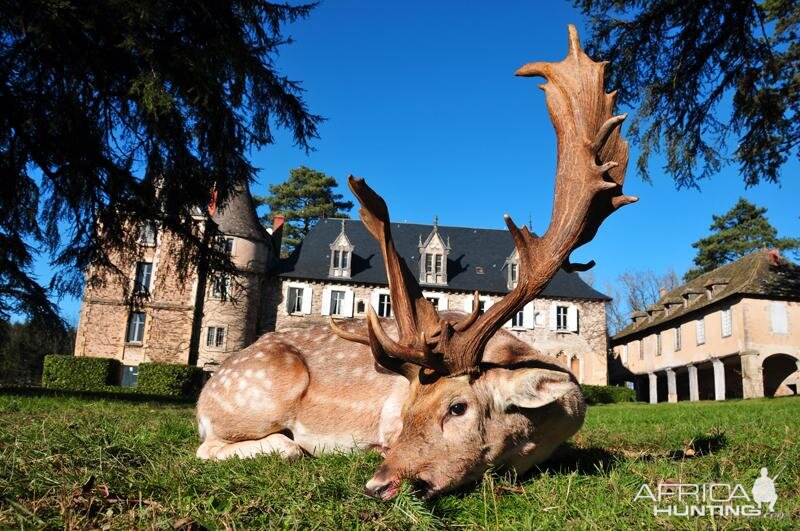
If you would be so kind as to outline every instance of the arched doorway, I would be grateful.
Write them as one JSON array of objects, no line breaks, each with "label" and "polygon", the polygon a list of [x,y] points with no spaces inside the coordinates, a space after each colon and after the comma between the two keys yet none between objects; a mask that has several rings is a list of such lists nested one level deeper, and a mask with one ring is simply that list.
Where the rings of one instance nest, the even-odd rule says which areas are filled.
[{"label": "arched doorway", "polygon": [[800,374],[798,370],[797,358],[787,354],[780,353],[771,355],[764,359],[762,366],[763,381],[764,387],[764,396],[768,397],[775,396],[782,396],[790,394],[798,394],[798,384],[800,384]]}]

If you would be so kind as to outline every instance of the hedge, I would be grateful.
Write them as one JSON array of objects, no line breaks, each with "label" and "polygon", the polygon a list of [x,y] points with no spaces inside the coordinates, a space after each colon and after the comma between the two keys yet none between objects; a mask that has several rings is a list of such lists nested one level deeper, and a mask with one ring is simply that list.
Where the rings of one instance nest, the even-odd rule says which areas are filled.
[{"label": "hedge", "polygon": [[154,397],[196,397],[201,389],[203,380],[203,371],[200,367],[173,364],[155,363],[139,363],[138,382],[136,387],[122,387],[118,385],[121,369],[119,360],[108,358],[80,357],[57,355],[45,355],[42,384],[45,388],[70,391],[146,395]]},{"label": "hedge", "polygon": [[198,395],[202,385],[203,372],[200,367],[174,364],[152,363],[141,363],[139,367],[137,388],[138,392],[145,394],[175,397]]},{"label": "hedge", "polygon": [[45,355],[42,378],[42,385],[47,388],[78,391],[101,391],[118,383],[120,372],[120,364],[119,360],[108,358],[80,357],[61,355]]},{"label": "hedge", "polygon": [[589,385],[580,385],[587,403],[590,405],[615,403],[620,402],[632,402],[636,401],[636,395],[635,391],[626,387]]}]

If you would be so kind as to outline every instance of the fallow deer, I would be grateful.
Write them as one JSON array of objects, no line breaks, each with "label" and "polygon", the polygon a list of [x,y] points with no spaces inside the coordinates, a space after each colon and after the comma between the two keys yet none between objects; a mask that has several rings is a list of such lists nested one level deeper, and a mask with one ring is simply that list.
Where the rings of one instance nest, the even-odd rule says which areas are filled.
[{"label": "fallow deer", "polygon": [[620,207],[638,199],[621,193],[629,150],[618,129],[625,116],[613,116],[614,93],[603,92],[604,63],[595,63],[582,52],[575,27],[569,26],[569,55],[560,63],[530,63],[517,70],[516,76],[544,76],[548,82],[542,86],[558,140],[558,159],[553,212],[548,230],[540,238],[504,217],[519,254],[519,274],[516,288],[481,315],[476,292],[472,315],[439,312],[423,296],[420,286],[394,247],[386,203],[361,179],[349,177],[348,185],[361,204],[360,215],[367,229],[380,245],[386,267],[395,320],[380,320],[370,307],[366,321],[330,322],[331,326],[266,334],[252,345],[227,359],[206,385],[196,408],[202,442],[196,454],[201,458],[223,459],[275,452],[288,459],[327,451],[378,448],[386,458],[366,487],[367,494],[387,500],[396,495],[403,480],[410,480],[421,497],[430,498],[479,478],[489,467],[504,466],[522,473],[549,457],[553,450],[581,427],[585,412],[585,403],[576,378],[553,358],[541,354],[500,328],[521,308],[536,297],[558,270],[586,270],[594,264],[571,264],[571,251],[591,240],[604,219]]}]

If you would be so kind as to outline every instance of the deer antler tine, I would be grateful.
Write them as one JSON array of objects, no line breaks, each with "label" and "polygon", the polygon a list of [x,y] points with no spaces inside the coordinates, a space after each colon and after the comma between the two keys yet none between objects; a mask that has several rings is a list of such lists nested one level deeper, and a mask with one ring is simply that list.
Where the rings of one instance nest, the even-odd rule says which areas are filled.
[{"label": "deer antler tine", "polygon": [[333,317],[329,317],[330,326],[334,333],[340,337],[346,340],[362,344],[368,346],[370,345],[369,337],[364,335],[353,332],[347,331],[341,328],[335,321]]},{"label": "deer antler tine", "polygon": [[612,198],[612,206],[617,209],[628,204],[638,202],[639,198],[635,196],[620,195]]},{"label": "deer antler tine", "polygon": [[374,335],[381,348],[381,350],[391,357],[399,360],[408,362],[430,368],[434,368],[428,362],[423,351],[414,347],[399,344],[386,334],[373,308],[370,306],[367,314],[368,326],[368,330],[370,334]]},{"label": "deer antler tine", "polygon": [[611,134],[627,117],[627,112],[625,114],[614,116],[606,120],[597,132],[592,143],[591,143],[590,148],[594,154],[598,154],[605,144]]},{"label": "deer antler tine", "polygon": [[589,270],[596,265],[595,261],[591,260],[586,263],[571,263],[568,258],[561,267],[567,272],[584,272]]},{"label": "deer antler tine", "polygon": [[457,332],[465,330],[471,326],[480,315],[480,298],[478,290],[474,291],[473,308],[471,314],[465,319],[453,325],[453,329]]}]

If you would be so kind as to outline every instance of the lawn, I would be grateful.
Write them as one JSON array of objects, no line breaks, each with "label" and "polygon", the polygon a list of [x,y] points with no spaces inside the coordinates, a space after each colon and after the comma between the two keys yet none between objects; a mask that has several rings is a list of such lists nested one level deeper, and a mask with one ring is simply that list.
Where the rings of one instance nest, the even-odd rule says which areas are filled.
[{"label": "lawn", "polygon": [[[30,396],[0,390],[0,528],[216,528],[249,529],[262,527],[394,529],[440,527],[521,529],[536,528],[760,528],[791,529],[800,527],[800,398],[649,405],[625,404],[590,407],[584,428],[553,461],[523,478],[488,472],[480,483],[468,490],[423,505],[406,490],[393,502],[379,502],[362,495],[364,485],[381,460],[374,452],[330,456],[287,463],[271,456],[246,461],[202,462],[193,457],[197,441],[191,405],[129,402],[67,396]],[[778,497],[773,517],[715,516],[696,517],[653,516],[653,502],[633,499],[644,482],[654,488],[660,482],[743,484],[748,495],[761,466],[769,467],[770,477],[783,468],[775,483]]]}]

